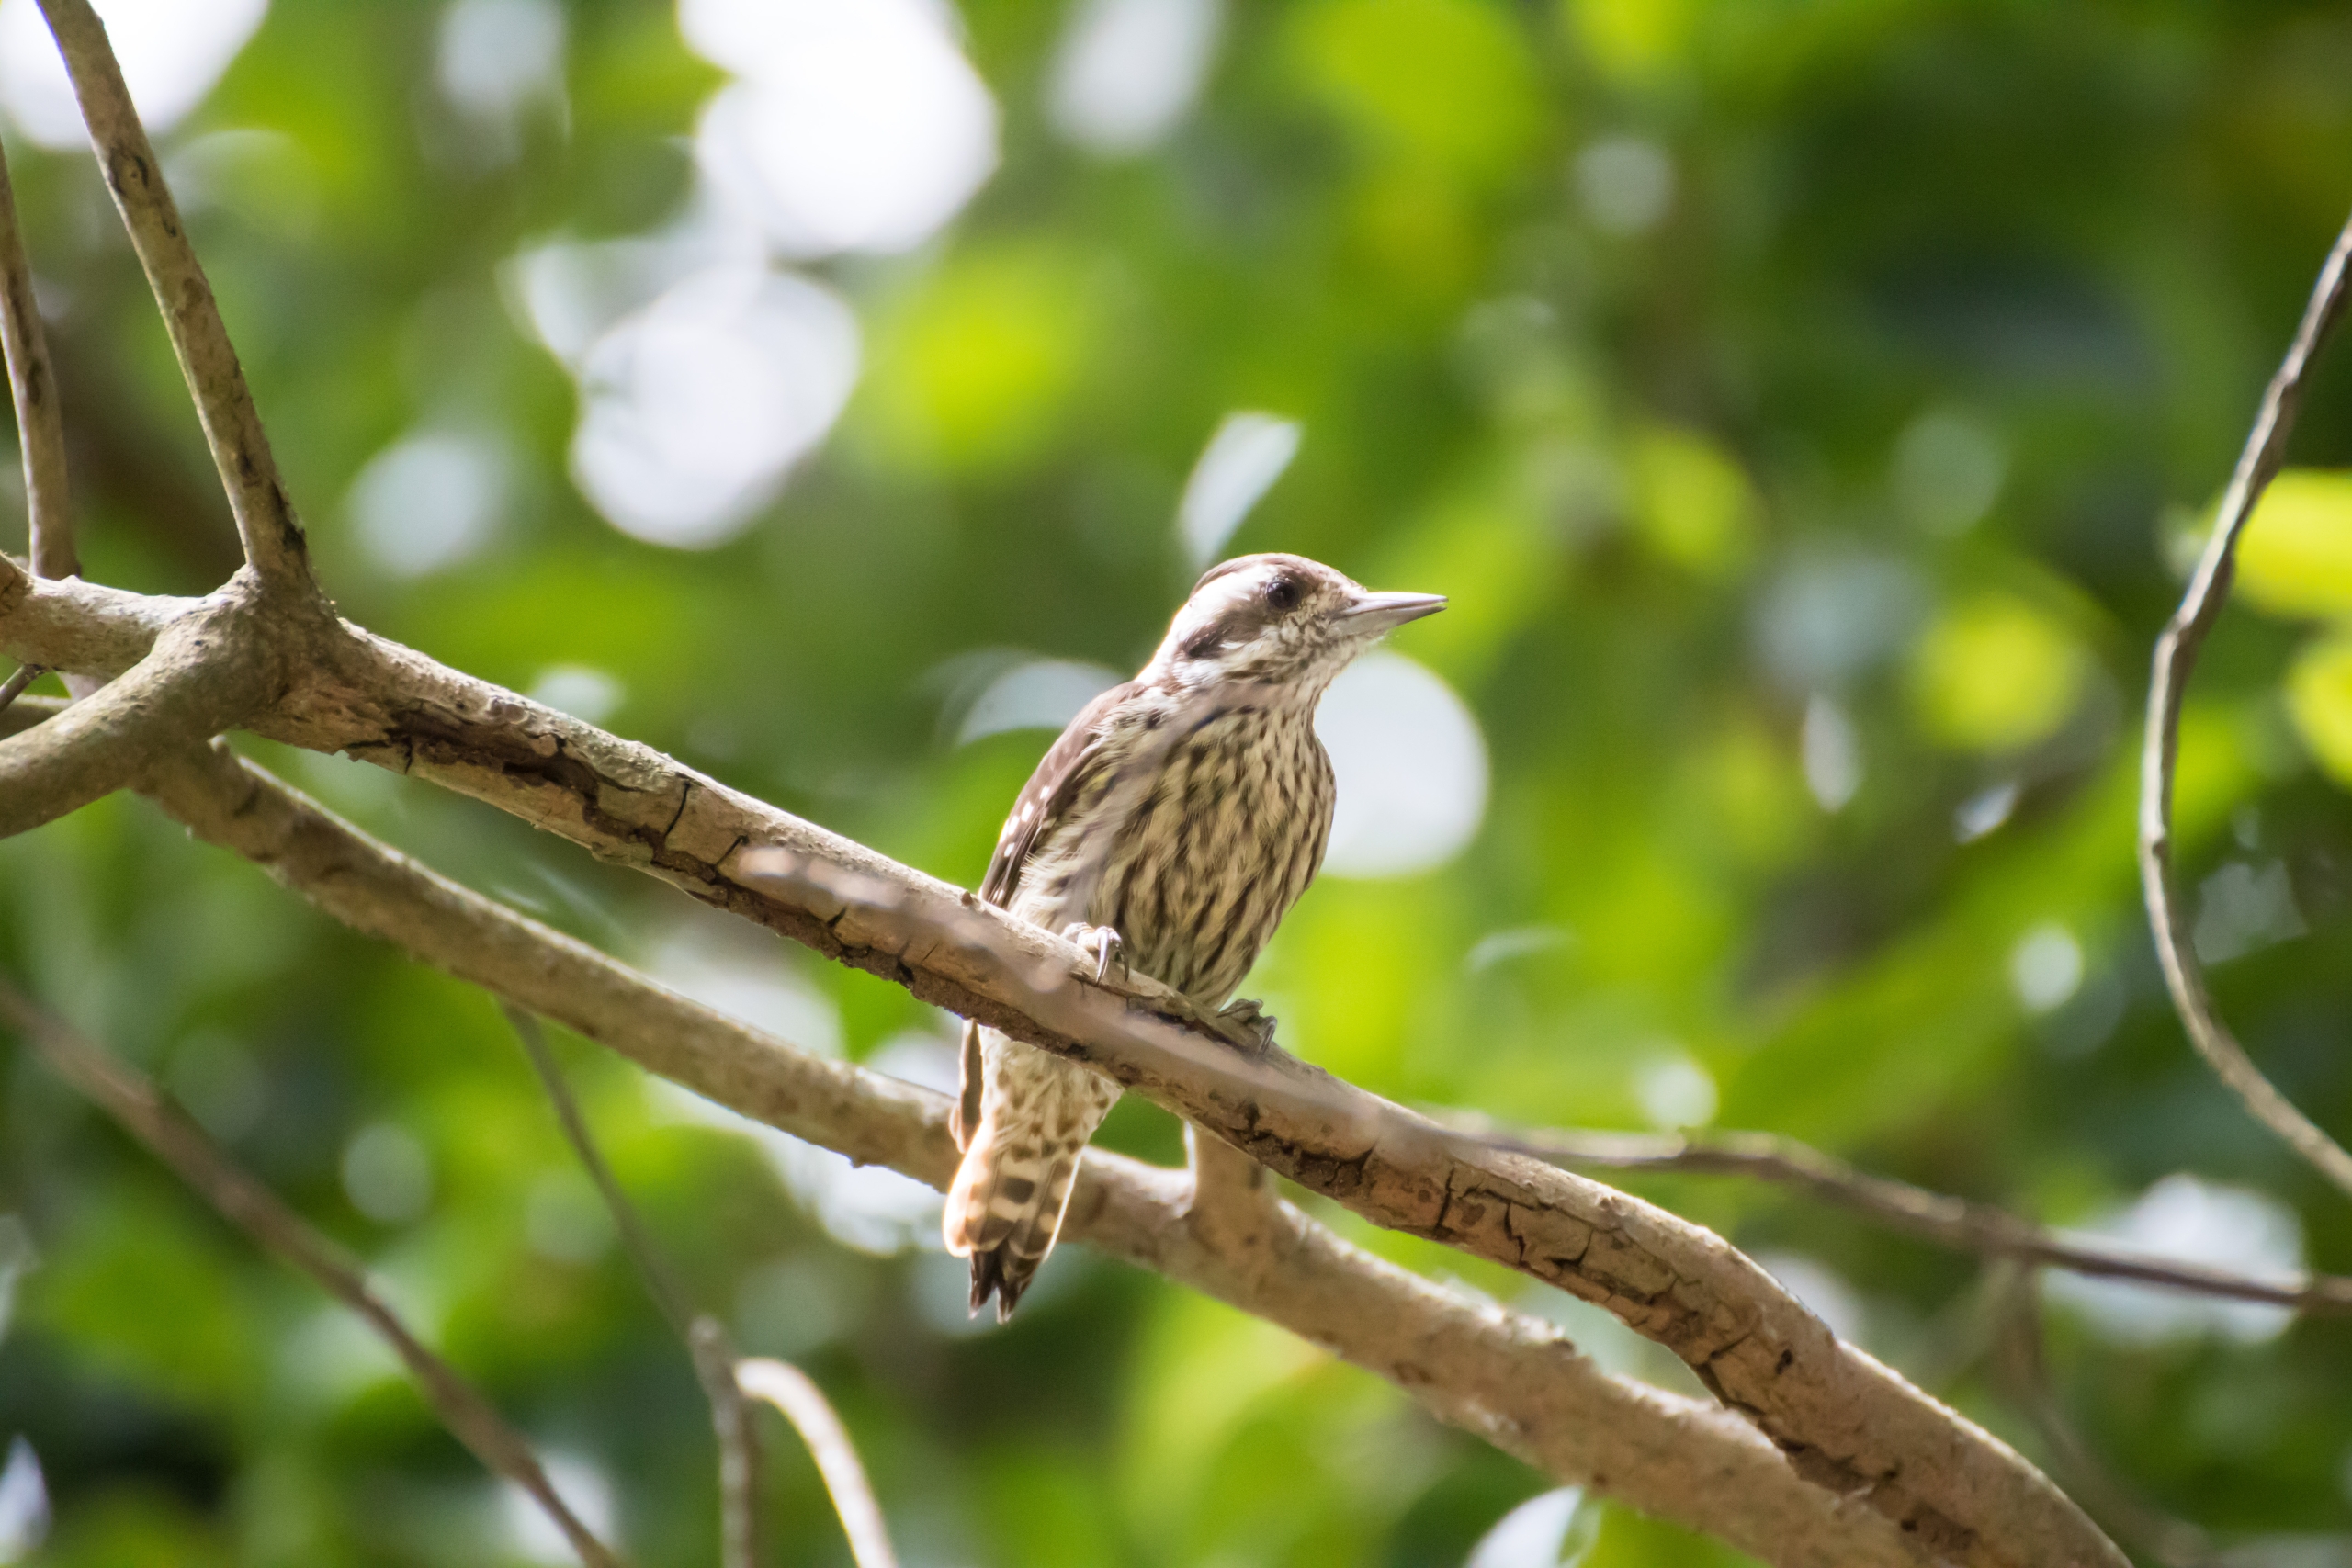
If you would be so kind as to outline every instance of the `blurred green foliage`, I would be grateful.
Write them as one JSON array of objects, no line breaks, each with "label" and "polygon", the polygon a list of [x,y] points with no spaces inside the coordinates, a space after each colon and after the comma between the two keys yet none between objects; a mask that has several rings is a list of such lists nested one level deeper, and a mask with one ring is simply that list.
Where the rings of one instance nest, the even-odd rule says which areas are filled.
[{"label": "blurred green foliage", "polygon": [[[1252,979],[1293,1049],[1382,1093],[1541,1123],[1764,1127],[2056,1224],[2111,1221],[2172,1172],[2256,1195],[2312,1267],[2352,1271],[2352,1215],[2222,1094],[2184,1046],[2151,961],[2131,857],[2137,717],[2149,642],[2352,188],[2352,14],[2319,0],[2048,6],[2008,0],[1249,0],[1230,6],[1202,101],[1159,147],[1110,160],[1069,146],[1045,109],[1066,6],[962,0],[963,44],[1002,112],[1002,164],[956,223],[913,253],[804,265],[856,311],[865,368],[838,429],[740,538],[701,553],[637,542],[601,519],[567,475],[578,394],[529,325],[518,255],[658,232],[689,200],[697,109],[722,79],[647,0],[567,4],[560,86],[493,137],[450,110],[435,84],[438,6],[385,0],[283,0],[164,154],[343,610],[456,666],[571,705],[785,807],[968,886],[1046,733],[954,741],[972,655],[1138,663],[1191,577],[1172,524],[1188,469],[1227,412],[1260,408],[1303,425],[1299,457],[1235,536],[1454,602],[1398,642],[1465,699],[1491,756],[1492,796],[1471,847],[1435,872],[1317,886]],[[1274,1330],[1070,1249],[1005,1331],[964,1323],[959,1274],[882,1190],[710,1120],[576,1042],[567,1059],[615,1162],[694,1284],[752,1349],[793,1356],[839,1401],[910,1563],[1452,1563],[1543,1480]],[[177,1092],[258,1174],[378,1269],[427,1335],[608,1501],[639,1561],[712,1561],[711,1445],[689,1370],[615,1249],[492,1004],[343,931],[125,798],[0,847],[0,964]],[[56,1509],[44,1562],[305,1563],[526,1560],[538,1548],[366,1335],[215,1220],[16,1046],[0,1041],[0,1201],[33,1238],[0,1346],[0,1432],[30,1438]],[[2282,482],[2191,694],[2180,795],[2183,874],[2224,1010],[2280,1087],[2325,1127],[2352,1136],[2352,369],[2324,369]],[[2130,1326],[2130,1313],[2070,1294],[2051,1314],[2058,1400],[2129,1489],[2283,1562],[2352,1562],[2352,1332],[2335,1323]],[[88,158],[10,145],[37,269],[50,287],[90,576],[142,591],[202,592],[233,565],[232,537],[149,299]],[[819,1047],[908,1071],[936,1064],[942,1021],[880,982],[823,967],[486,811],[352,763],[252,744],[254,754],[437,868]],[[1998,1379],[1979,1266],[1758,1186],[1661,1177],[1638,1189],[1763,1255],[1871,1349],[2035,1456],[2048,1450]],[[352,487],[369,459],[414,432],[458,430],[505,454],[500,503],[469,558],[404,577],[370,551]],[[1379,1251],[1568,1323],[1610,1364],[1673,1380],[1608,1322],[1423,1243],[1364,1235]],[[785,1562],[846,1562],[808,1461],[779,1437],[767,1476]],[[1602,1507],[1593,1565],[1721,1562],[1724,1550]],[[1170,1120],[1130,1103],[1104,1142],[1175,1159]]]}]

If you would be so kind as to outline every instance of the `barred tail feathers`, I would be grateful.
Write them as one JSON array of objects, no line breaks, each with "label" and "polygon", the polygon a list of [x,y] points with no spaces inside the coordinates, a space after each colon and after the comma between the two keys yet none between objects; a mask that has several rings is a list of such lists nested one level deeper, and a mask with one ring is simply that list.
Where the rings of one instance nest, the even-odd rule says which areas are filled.
[{"label": "barred tail feathers", "polygon": [[1008,1317],[1057,1237],[1085,1146],[1119,1096],[1117,1086],[1088,1070],[1010,1039],[992,1029],[977,1029],[983,1083],[979,1094],[963,1096],[962,1105],[977,1105],[978,1116],[961,1120],[967,1143],[942,1218],[947,1249],[971,1259],[973,1313],[994,1297],[1000,1322]]},{"label": "barred tail feathers", "polygon": [[961,1164],[944,1212],[944,1231],[948,1251],[971,1258],[971,1309],[976,1314],[994,1295],[1000,1322],[1006,1320],[1056,1242],[1067,1209],[1085,1141],[1046,1144],[1033,1128],[1023,1130],[1026,1136],[1002,1137],[995,1122],[984,1117]]}]

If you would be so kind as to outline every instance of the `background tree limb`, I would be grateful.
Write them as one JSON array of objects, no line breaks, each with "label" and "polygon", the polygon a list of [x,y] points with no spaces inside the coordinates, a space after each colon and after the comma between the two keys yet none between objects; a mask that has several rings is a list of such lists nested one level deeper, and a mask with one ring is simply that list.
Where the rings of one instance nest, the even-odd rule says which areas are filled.
[{"label": "background tree limb", "polygon": [[2185,596],[2156,642],[2148,696],[2143,753],[2138,849],[2144,900],[2167,987],[2191,1043],[2213,1072],[2259,1122],[2346,1194],[2352,1196],[2352,1155],[2301,1111],[2265,1077],[2218,1014],[2195,953],[2189,919],[2173,890],[2171,821],[2182,705],[2199,652],[2228,598],[2236,548],[2257,502],[2282,464],[2311,366],[2343,311],[2352,251],[2352,221],[2346,221],[2321,270],[2291,344],[2268,387]]},{"label": "background tree limb", "polygon": [[2311,1315],[2352,1315],[2352,1279],[2324,1275],[2267,1280],[2196,1264],[2158,1258],[2085,1234],[2058,1232],[2029,1222],[1996,1206],[1929,1190],[1861,1170],[1792,1138],[1755,1132],[1700,1132],[1652,1134],[1596,1130],[1509,1133],[1490,1130],[1483,1119],[1445,1112],[1440,1119],[1470,1131],[1492,1145],[1565,1164],[1615,1169],[1673,1171],[1751,1177],[1800,1190],[1889,1226],[1961,1251],[2050,1266],[2089,1276],[2123,1279],[2190,1292],[2280,1306]]},{"label": "background tree limb", "polygon": [[506,1000],[501,1004],[549,1100],[566,1138],[597,1190],[646,1288],[687,1353],[710,1408],[718,1453],[721,1568],[757,1568],[762,1560],[757,1491],[757,1441],[736,1368],[739,1359],[722,1325],[716,1319],[695,1312],[683,1286],[602,1154],[534,1015]]},{"label": "background tree limb", "polygon": [[65,439],[55,375],[41,326],[29,264],[4,154],[0,156],[0,334],[18,428],[31,543],[31,565],[37,576],[51,579],[77,578],[81,570],[73,535]]},{"label": "background tree limb", "polygon": [[553,1521],[588,1568],[622,1568],[619,1561],[572,1512],[555,1490],[528,1445],[474,1388],[414,1337],[351,1261],[277,1197],[230,1162],[200,1130],[166,1101],[153,1085],[31,1002],[0,978],[0,1012],[64,1079],[93,1100],[224,1217],[359,1314],[398,1354],[445,1426],[491,1471],[523,1489]]},{"label": "background tree limb", "polygon": [[835,1411],[814,1382],[796,1366],[770,1358],[752,1358],[736,1362],[735,1372],[741,1393],[771,1405],[788,1420],[808,1448],[844,1528],[857,1568],[896,1568],[898,1561],[862,1462]]}]

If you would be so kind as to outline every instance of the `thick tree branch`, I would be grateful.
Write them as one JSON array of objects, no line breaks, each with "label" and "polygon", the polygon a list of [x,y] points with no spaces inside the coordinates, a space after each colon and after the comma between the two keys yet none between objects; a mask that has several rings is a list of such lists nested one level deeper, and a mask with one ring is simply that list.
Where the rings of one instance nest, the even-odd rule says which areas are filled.
[{"label": "thick tree branch", "polygon": [[203,606],[226,603],[230,595],[224,592],[204,600],[134,593],[75,579],[54,581],[31,579],[15,559],[0,554],[0,653],[48,668],[112,677],[142,660],[164,630]]},{"label": "thick tree branch", "polygon": [[554,1521],[588,1568],[619,1568],[618,1560],[589,1531],[557,1494],[527,1444],[473,1387],[418,1340],[369,1285],[359,1268],[268,1190],[231,1163],[196,1126],[168,1103],[152,1083],[30,1003],[4,980],[0,980],[0,1011],[65,1080],[88,1097],[230,1221],[366,1319],[400,1356],[445,1425],[492,1471],[524,1489]]},{"label": "thick tree branch", "polygon": [[2182,705],[2197,657],[2227,599],[2237,546],[2260,495],[2281,466],[2310,367],[2343,310],[2352,251],[2352,222],[2346,222],[2323,266],[2295,337],[2269,385],[2221,506],[2216,524],[2181,604],[2156,641],[2143,739],[2138,849],[2143,894],[2166,984],[2191,1042],[2217,1077],[2242,1100],[2254,1117],[2347,1194],[2352,1194],[2352,1156],[2271,1085],[2217,1013],[2194,950],[2188,916],[2173,890],[2171,818]]},{"label": "thick tree branch", "polygon": [[240,635],[234,615],[224,607],[178,622],[158,637],[149,655],[123,675],[38,728],[0,741],[0,839],[38,827],[136,781],[157,754],[196,745],[247,719],[274,695],[277,681],[267,644],[253,635]]},{"label": "thick tree branch", "polygon": [[30,557],[35,575],[51,579],[76,578],[81,570],[72,531],[64,433],[56,382],[40,322],[29,265],[4,155],[0,157],[0,353],[4,353],[18,428],[31,543]]},{"label": "thick tree branch", "polygon": [[102,24],[87,0],[40,0],[67,66],[99,164],[153,289],[232,507],[247,561],[266,587],[315,599],[303,530],[283,488],[273,454],[206,275],[191,246],[147,135],[138,118]]},{"label": "thick tree branch", "polygon": [[1900,1230],[1961,1251],[2056,1267],[2085,1275],[2121,1279],[2201,1294],[2281,1306],[2310,1315],[2352,1316],[2352,1278],[2322,1275],[2266,1280],[2217,1269],[2158,1258],[2082,1234],[2063,1234],[2028,1222],[1995,1206],[1933,1191],[1862,1171],[1801,1142],[1775,1134],[1744,1132],[1650,1134],[1592,1130],[1513,1134],[1487,1130],[1481,1120],[1447,1112],[1442,1120],[1471,1132],[1490,1145],[1573,1166],[1747,1176],[1798,1189]]},{"label": "thick tree branch", "polygon": [[1242,1266],[1267,1260],[1278,1224],[1276,1197],[1268,1169],[1239,1150],[1190,1123],[1184,1128],[1192,1183],[1186,1198],[1186,1224],[1207,1247]]},{"label": "thick tree branch", "polygon": [[1939,1557],[2027,1563],[2056,1554],[2121,1561],[2075,1506],[2012,1451],[1832,1335],[1754,1263],[1712,1234],[1639,1201],[1522,1156],[1491,1149],[1271,1050],[1240,1066],[1202,1061],[1203,1035],[1151,1014],[1181,1010],[1145,998],[1149,1011],[1090,983],[1085,955],[1057,938],[1048,964],[1010,954],[981,925],[995,910],[967,908],[919,874],[890,866],[888,878],[800,850],[757,850],[727,856],[731,874],[822,920],[828,939],[848,954],[886,954],[899,961],[899,979],[921,994],[927,977],[949,976],[982,1005],[1013,1013],[1011,1032],[1091,1066],[1240,1147],[1272,1168],[1373,1220],[1523,1271],[1598,1303],[1682,1358],[1717,1396],[1758,1422],[1807,1477],[1844,1495],[1863,1495]]},{"label": "thick tree branch", "polygon": [[[1996,1206],[1944,1194],[1866,1172],[1801,1142],[1771,1134],[1738,1133],[1655,1134],[1590,1130],[1509,1133],[1473,1114],[1445,1111],[1440,1120],[1478,1143],[1548,1161],[1608,1168],[1741,1176],[1796,1188],[1896,1229],[1963,1251],[2058,1268],[2086,1275],[2123,1279],[2193,1293],[2281,1306],[2308,1316],[2352,1315],[2352,1278],[2324,1274],[2272,1280],[2189,1263],[2153,1258],[2086,1235],[2063,1233],[2032,1224]],[[1228,1145],[1210,1140],[1211,1189],[1252,1190],[1262,1169],[1253,1161],[1216,1161]],[[30,698],[13,725],[0,719],[0,736],[63,709],[61,704]],[[1197,1191],[1186,1209],[1196,1225],[1204,1209]]]},{"label": "thick tree branch", "polygon": [[[1278,1324],[1396,1383],[1442,1418],[1466,1427],[1565,1482],[1589,1486],[1786,1565],[1894,1564],[1910,1562],[1899,1530],[1865,1504],[1804,1483],[1761,1434],[1726,1411],[1603,1374],[1546,1324],[1471,1303],[1348,1245],[1284,1204],[1271,1249],[1235,1261],[1189,1226],[1190,1178],[1095,1151],[1087,1156],[1071,1213],[1071,1235]],[[216,744],[158,771],[153,787],[161,803],[201,837],[247,856],[334,918],[595,1041],[718,1102],[808,1141],[944,1188],[957,1162],[944,1097],[838,1062],[811,1057],[662,989],[592,950],[451,883],[373,840]]]}]

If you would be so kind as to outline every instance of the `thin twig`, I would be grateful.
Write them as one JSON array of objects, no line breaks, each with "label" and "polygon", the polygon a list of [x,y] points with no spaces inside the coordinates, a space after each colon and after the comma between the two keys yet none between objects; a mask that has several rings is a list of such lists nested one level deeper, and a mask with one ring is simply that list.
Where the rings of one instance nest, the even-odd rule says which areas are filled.
[{"label": "thin twig", "polygon": [[693,1314],[684,1291],[599,1149],[550,1052],[537,1016],[503,1000],[500,1006],[519,1038],[553,1106],[568,1142],[595,1184],[616,1225],[621,1237],[658,1308],[682,1341],[689,1335]]},{"label": "thin twig", "polygon": [[2211,1068],[2261,1122],[2346,1193],[2352,1193],[2352,1155],[2303,1114],[2264,1076],[2217,1014],[2195,953],[2188,921],[2171,886],[2171,819],[2183,698],[2199,653],[2227,598],[2237,545],[2259,497],[2281,465],[2312,362],[2342,312],[2352,248],[2352,222],[2346,223],[2325,261],[2292,343],[2268,387],[2222,502],[2213,531],[2181,604],[2166,625],[2154,650],[2143,745],[2139,832],[2139,857],[2145,903],[2167,986],[2190,1040]]},{"label": "thin twig", "polygon": [[146,132],[137,115],[101,21],[86,0],[40,0],[66,64],[100,165],[158,303],[234,516],[246,558],[266,585],[295,588],[312,595],[304,532],[286,494],[273,454],[205,272],[190,243]]},{"label": "thin twig", "polygon": [[2159,1258],[2086,1235],[2057,1233],[1992,1205],[1934,1191],[1863,1171],[1796,1140],[1769,1134],[1741,1132],[1648,1134],[1580,1129],[1517,1134],[1490,1131],[1483,1120],[1447,1111],[1442,1118],[1493,1147],[1569,1166],[1745,1176],[1798,1189],[1894,1228],[1963,1252],[2054,1267],[2083,1275],[2121,1279],[2192,1293],[2265,1303],[2315,1316],[2352,1316],[2352,1278],[2324,1275],[2267,1280],[2189,1262]]},{"label": "thin twig", "polygon": [[2077,1431],[2052,1387],[2048,1371],[2038,1277],[2031,1269],[2007,1269],[1993,1284],[1993,1307],[1996,1320],[1994,1368],[2009,1399],[2034,1425],[2074,1494],[2117,1535],[2165,1568],[2210,1568],[2220,1561],[2214,1540],[2201,1528],[2161,1511],[2116,1473]]},{"label": "thin twig", "polygon": [[707,1314],[696,1316],[689,1326],[686,1341],[697,1376],[710,1405],[718,1452],[722,1568],[755,1568],[762,1559],[760,1514],[757,1492],[761,1449],[752,1410],[735,1378],[741,1358],[718,1319]]},{"label": "thin twig", "polygon": [[688,1351],[710,1407],[718,1447],[721,1508],[721,1557],[723,1568],[754,1568],[760,1559],[756,1495],[757,1435],[735,1377],[736,1355],[722,1325],[715,1318],[693,1313],[686,1292],[603,1156],[548,1045],[537,1017],[503,998],[499,1004],[521,1041],[550,1100],[568,1141],[597,1187],[627,1248],[662,1314]]},{"label": "thin twig", "polygon": [[736,1363],[737,1381],[744,1394],[770,1404],[790,1421],[808,1449],[840,1517],[857,1568],[898,1568],[884,1520],[858,1455],[838,1416],[815,1383],[796,1367],[770,1358],[749,1358]]},{"label": "thin twig", "polygon": [[4,712],[37,680],[46,671],[45,667],[36,664],[28,663],[21,666],[0,684],[0,712]]},{"label": "thin twig", "polygon": [[0,156],[0,349],[4,351],[19,434],[30,538],[30,560],[35,575],[51,580],[80,575],[71,519],[64,433],[55,378],[39,313],[29,265],[4,154]]},{"label": "thin twig", "polygon": [[575,1516],[555,1490],[527,1444],[476,1390],[416,1338],[372,1289],[358,1268],[272,1193],[237,1168],[145,1078],[31,1003],[6,980],[0,978],[0,1010],[64,1079],[93,1100],[224,1216],[371,1323],[403,1360],[446,1426],[492,1471],[525,1490],[551,1518],[589,1568],[619,1568],[618,1561]]}]

